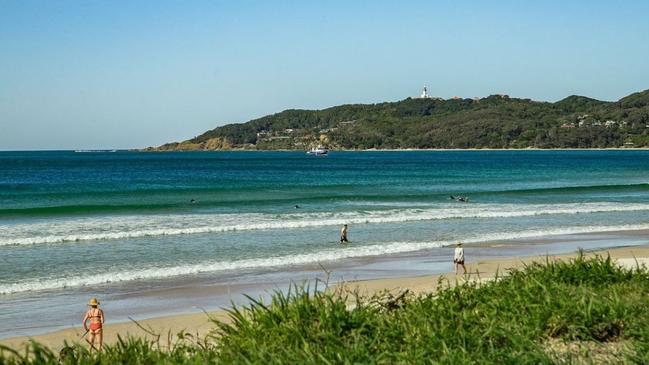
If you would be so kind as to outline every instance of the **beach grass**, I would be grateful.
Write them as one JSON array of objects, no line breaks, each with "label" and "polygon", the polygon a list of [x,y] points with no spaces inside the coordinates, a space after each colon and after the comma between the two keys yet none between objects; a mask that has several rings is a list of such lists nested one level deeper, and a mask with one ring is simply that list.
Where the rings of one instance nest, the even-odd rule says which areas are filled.
[{"label": "beach grass", "polygon": [[64,357],[34,343],[20,350],[1,348],[0,364],[56,364],[61,363],[100,364],[310,364],[514,364],[649,363],[649,272],[645,267],[623,268],[606,256],[586,257],[581,254],[570,260],[533,263],[484,283],[473,281],[451,286],[443,277],[436,292],[417,296],[407,292],[363,298],[356,294],[297,286],[287,293],[275,293],[268,303],[253,300],[247,307],[232,308],[229,323],[214,321],[214,333],[201,339],[186,333],[166,340],[123,339],[105,348],[102,354],[92,353],[80,345],[72,346]]}]

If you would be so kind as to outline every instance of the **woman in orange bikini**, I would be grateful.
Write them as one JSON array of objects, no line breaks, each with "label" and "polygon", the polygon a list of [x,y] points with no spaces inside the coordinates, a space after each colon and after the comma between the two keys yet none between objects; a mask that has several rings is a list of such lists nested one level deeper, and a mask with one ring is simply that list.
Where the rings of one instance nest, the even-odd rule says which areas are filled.
[{"label": "woman in orange bikini", "polygon": [[[91,350],[94,348],[101,352],[103,344],[103,333],[102,328],[104,321],[104,315],[103,310],[98,308],[99,303],[96,298],[92,298],[87,304],[91,307],[86,313],[83,320],[83,326],[86,331],[89,335],[88,341],[90,345]],[[95,348],[94,344],[96,337],[98,344],[98,348]],[[90,320],[90,325],[88,328],[87,323]]]}]

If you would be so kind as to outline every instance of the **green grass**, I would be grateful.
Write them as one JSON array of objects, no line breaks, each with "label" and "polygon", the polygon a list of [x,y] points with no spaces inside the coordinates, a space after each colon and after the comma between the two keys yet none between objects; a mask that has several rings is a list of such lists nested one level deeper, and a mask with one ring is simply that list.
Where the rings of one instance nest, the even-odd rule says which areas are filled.
[{"label": "green grass", "polygon": [[[585,258],[580,255],[572,261],[533,264],[487,284],[468,283],[454,287],[444,286],[433,295],[388,297],[365,299],[298,287],[286,294],[276,293],[270,303],[253,302],[249,307],[232,309],[230,324],[215,322],[215,334],[202,340],[185,334],[163,347],[160,342],[130,338],[106,347],[104,353],[96,355],[76,346],[64,363],[103,364],[260,364],[529,364],[578,363],[649,363],[649,273],[645,268],[625,269],[618,267],[607,257]],[[33,343],[29,348],[13,353],[5,348],[0,356],[0,364],[59,363],[59,356]]]}]

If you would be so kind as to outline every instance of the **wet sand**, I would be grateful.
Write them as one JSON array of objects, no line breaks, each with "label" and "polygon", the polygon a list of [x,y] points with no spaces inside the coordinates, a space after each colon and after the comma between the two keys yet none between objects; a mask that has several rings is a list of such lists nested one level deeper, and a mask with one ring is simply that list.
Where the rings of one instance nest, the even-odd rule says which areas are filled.
[{"label": "wet sand", "polygon": [[[483,282],[491,280],[497,275],[506,275],[509,269],[521,267],[532,262],[542,262],[546,260],[565,260],[576,256],[576,252],[558,255],[541,255],[513,258],[499,258],[471,261],[471,247],[464,246],[467,256],[467,269],[470,274],[466,276],[449,273],[434,275],[426,275],[392,278],[350,281],[332,286],[332,290],[339,289],[357,291],[362,295],[367,296],[386,291],[396,293],[407,289],[415,293],[435,292],[440,278],[445,283],[453,284],[459,280],[478,280]],[[156,337],[152,333],[160,334],[159,340],[160,346],[166,346],[178,332],[183,331],[202,337],[207,335],[216,328],[210,318],[228,322],[228,314],[224,310],[205,313],[187,314],[152,318],[134,322],[110,324],[110,313],[107,313],[108,324],[104,326],[105,344],[115,343],[118,335],[122,337],[131,336],[146,337],[155,341]],[[83,330],[81,326],[39,335],[16,337],[0,340],[0,344],[19,349],[32,339],[56,351],[64,346],[64,341],[71,343],[83,343]],[[621,265],[627,267],[634,267],[639,264],[649,266],[649,245],[645,244],[641,246],[623,247],[585,253],[588,257],[596,254],[609,255]],[[630,234],[645,237],[646,232],[637,231]],[[513,242],[494,242],[493,245],[509,245]],[[549,240],[539,240],[538,244],[547,244]]]}]

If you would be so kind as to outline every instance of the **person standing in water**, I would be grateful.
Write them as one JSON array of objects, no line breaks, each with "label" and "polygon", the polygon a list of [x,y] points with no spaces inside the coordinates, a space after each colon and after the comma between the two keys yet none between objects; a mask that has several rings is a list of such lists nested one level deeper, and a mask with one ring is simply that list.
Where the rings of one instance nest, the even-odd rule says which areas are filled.
[{"label": "person standing in water", "polygon": [[467,272],[464,261],[465,261],[464,252],[462,245],[462,243],[458,243],[455,249],[454,256],[454,260],[453,260],[455,268],[455,273],[457,276],[458,272],[458,267],[461,265],[464,271],[464,274],[467,274]]},{"label": "person standing in water", "polygon": [[349,242],[347,238],[348,229],[348,225],[346,224],[345,223],[341,229],[340,235],[340,242],[341,244]]},{"label": "person standing in water", "polygon": [[[86,313],[83,320],[83,326],[89,336],[88,342],[90,346],[90,350],[95,349],[102,352],[103,342],[103,331],[102,329],[104,321],[104,315],[103,310],[98,308],[100,302],[95,298],[91,298],[87,305],[91,307]],[[96,338],[99,347],[94,346]],[[88,320],[90,323],[89,328],[87,324]]]}]

